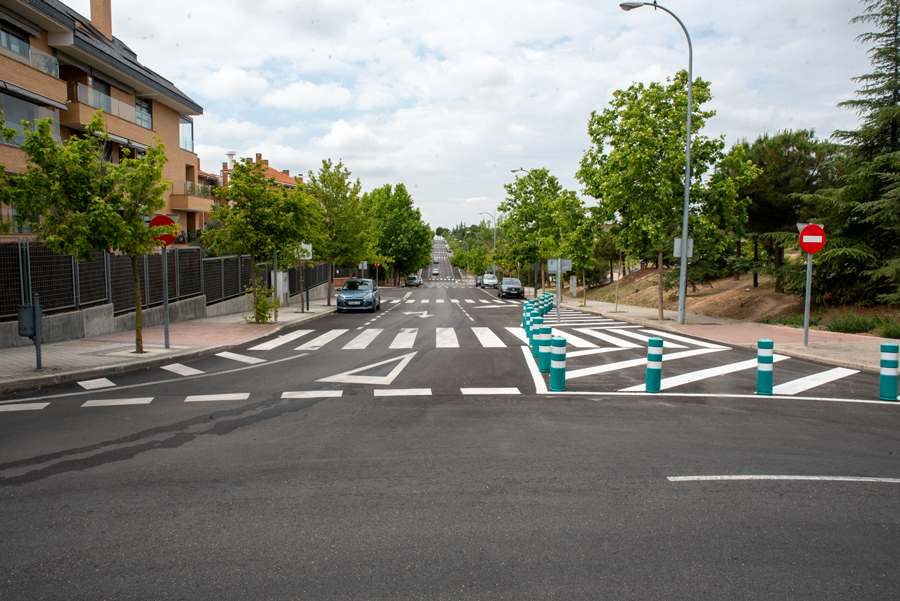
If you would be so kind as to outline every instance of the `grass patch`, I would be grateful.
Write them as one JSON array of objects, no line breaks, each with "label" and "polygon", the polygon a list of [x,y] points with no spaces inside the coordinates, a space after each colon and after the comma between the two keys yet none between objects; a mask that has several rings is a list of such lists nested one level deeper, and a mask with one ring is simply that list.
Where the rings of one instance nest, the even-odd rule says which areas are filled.
[{"label": "grass patch", "polygon": [[880,318],[861,314],[847,312],[840,314],[833,314],[829,316],[820,324],[828,331],[844,333],[866,333],[879,327]]},{"label": "grass patch", "polygon": [[[782,325],[792,327],[804,327],[804,315],[787,315],[780,313],[774,316],[767,316],[759,320],[758,323],[774,325]],[[818,326],[821,321],[821,316],[817,315],[810,315],[810,326]]]},{"label": "grass patch", "polygon": [[881,326],[880,336],[884,338],[895,339],[900,339],[900,319],[899,321],[896,316],[893,318],[889,318],[885,319]]}]

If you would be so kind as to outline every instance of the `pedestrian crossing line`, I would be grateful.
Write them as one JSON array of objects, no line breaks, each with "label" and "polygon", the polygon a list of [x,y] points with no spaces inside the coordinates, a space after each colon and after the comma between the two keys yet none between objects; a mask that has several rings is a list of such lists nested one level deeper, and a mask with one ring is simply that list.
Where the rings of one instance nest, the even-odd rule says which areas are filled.
[{"label": "pedestrian crossing line", "polygon": [[475,302],[474,300],[470,299],[464,299],[467,304],[474,304]]},{"label": "pedestrian crossing line", "polygon": [[406,300],[406,304],[415,304],[416,301],[414,300]]},{"label": "pedestrian crossing line", "polygon": [[459,348],[459,344],[455,329],[453,328],[436,328],[436,348]]},{"label": "pedestrian crossing line", "polygon": [[451,299],[450,302],[453,303],[459,304],[461,302],[457,299]]},{"label": "pedestrian crossing line", "polygon": [[[739,362],[705,369],[662,379],[660,385],[660,390],[664,390],[678,386],[711,378],[756,368],[758,365],[758,358],[748,360]],[[636,386],[620,389],[620,392],[642,392],[646,391],[646,384],[641,384]],[[789,357],[777,354],[773,356],[773,362],[779,362],[788,359]]]},{"label": "pedestrian crossing line", "polygon": [[317,350],[321,348],[325,345],[348,331],[347,329],[334,329],[336,330],[331,330],[306,343],[294,349],[298,351],[305,350]]},{"label": "pedestrian crossing line", "polygon": [[291,391],[283,392],[281,398],[284,399],[301,399],[324,398],[336,398],[342,396],[342,390],[326,390],[322,391]]},{"label": "pedestrian crossing line", "polygon": [[420,389],[375,389],[373,393],[375,397],[386,397],[409,396],[432,396],[432,388],[422,388]]},{"label": "pedestrian crossing line", "polygon": [[490,301],[485,299],[479,299],[479,302],[485,304],[490,304]]},{"label": "pedestrian crossing line", "polygon": [[471,329],[483,347],[488,348],[505,348],[506,344],[489,329],[491,328],[483,327],[473,327]]},{"label": "pedestrian crossing line", "polygon": [[418,328],[403,328],[395,337],[389,348],[392,349],[409,349],[413,348],[418,331]]},{"label": "pedestrian crossing line", "polygon": [[835,368],[830,370],[801,378],[775,386],[772,392],[775,395],[795,395],[799,393],[821,385],[859,373],[859,371],[845,368]]},{"label": "pedestrian crossing line", "polygon": [[524,328],[520,327],[507,327],[506,329],[520,340],[523,344],[528,345],[528,339],[526,334]]},{"label": "pedestrian crossing line", "polygon": [[640,346],[629,341],[623,340],[602,332],[599,332],[593,329],[581,328],[575,328],[575,331],[588,335],[612,344],[621,348],[640,348]]},{"label": "pedestrian crossing line", "polygon": [[509,304],[502,300],[494,300],[496,301],[492,301],[496,304],[504,305]]},{"label": "pedestrian crossing line", "polygon": [[445,302],[444,299],[436,299],[435,302],[437,304],[443,304]]},{"label": "pedestrian crossing line", "polygon": [[[566,376],[567,380],[635,367],[646,365],[647,361],[646,357],[629,360],[568,371],[567,369]],[[669,361],[716,352],[723,352],[713,349],[704,349],[695,349],[673,353],[669,355],[664,355],[664,361]]]},{"label": "pedestrian crossing line", "polygon": [[243,355],[226,351],[224,352],[216,353],[216,356],[248,364],[255,364],[265,362],[265,360],[260,358]]},{"label": "pedestrian crossing line", "polygon": [[430,299],[422,299],[421,302],[421,304],[428,304],[430,301]]},{"label": "pedestrian crossing line", "polygon": [[551,327],[551,335],[564,337],[566,339],[567,345],[570,344],[574,347],[579,348],[597,348],[596,344],[574,335]]},{"label": "pedestrian crossing line", "polygon": [[[639,333],[626,330],[620,332],[621,335],[630,337],[635,339],[640,340],[646,343],[650,340],[650,337]],[[667,340],[664,340],[663,348],[688,348],[676,342],[671,342]],[[722,348],[717,346],[716,346],[717,349]]]},{"label": "pedestrian crossing line", "polygon": [[366,329],[343,347],[343,350],[359,350],[366,349],[375,338],[384,331],[381,329],[376,329]]},{"label": "pedestrian crossing line", "polygon": [[113,382],[106,378],[99,378],[95,379],[76,382],[84,389],[87,390],[93,390],[110,387],[114,387],[115,385]]},{"label": "pedestrian crossing line", "polygon": [[128,398],[114,399],[92,400],[87,401],[80,407],[122,406],[131,405],[142,405],[151,403],[154,397],[142,397],[140,398]]},{"label": "pedestrian crossing line", "polygon": [[400,299],[395,299],[390,301],[389,300],[390,304],[397,304],[402,302],[402,300]]},{"label": "pedestrian crossing line", "polygon": [[47,402],[41,403],[25,403],[6,405],[0,405],[0,412],[6,412],[29,411],[41,410],[47,407],[51,403]]},{"label": "pedestrian crossing line", "polygon": [[247,400],[251,393],[224,393],[222,394],[198,395],[187,396],[184,402],[201,402],[224,401],[234,401]]},{"label": "pedestrian crossing line", "polygon": [[178,375],[185,376],[196,375],[206,373],[202,371],[179,363],[175,363],[173,364],[167,365],[160,367],[163,369],[169,371]]},{"label": "pedestrian crossing line", "polygon": [[649,329],[645,329],[641,331],[660,337],[671,339],[675,341],[690,344],[707,348],[722,349],[727,349],[729,347],[704,341],[703,340],[688,338],[666,332]]},{"label": "pedestrian crossing line", "polygon": [[247,349],[249,351],[260,351],[271,350],[294,340],[314,331],[312,330],[297,330],[281,336]]},{"label": "pedestrian crossing line", "polygon": [[460,390],[462,395],[517,395],[521,394],[518,388],[461,388]]},{"label": "pedestrian crossing line", "polygon": [[567,352],[566,355],[567,359],[583,356],[613,352],[622,351],[627,349],[620,347],[610,348],[609,346],[604,348],[597,348],[578,351]]}]

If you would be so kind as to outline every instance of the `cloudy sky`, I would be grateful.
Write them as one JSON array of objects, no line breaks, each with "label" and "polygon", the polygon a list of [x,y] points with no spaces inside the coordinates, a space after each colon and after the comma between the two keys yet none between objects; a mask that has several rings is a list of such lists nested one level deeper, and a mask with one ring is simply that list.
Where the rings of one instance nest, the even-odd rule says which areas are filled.
[{"label": "cloudy sky", "polygon": [[[585,131],[591,110],[603,110],[612,92],[636,82],[661,81],[688,65],[687,44],[679,24],[666,13],[647,7],[625,13],[615,0],[453,0],[265,0],[155,0],[149,10],[146,0],[112,0],[114,34],[137,52],[140,62],[166,77],[205,108],[203,116],[195,117],[195,144],[205,171],[218,171],[228,149],[248,157],[260,151],[273,167],[296,174],[318,169],[322,159],[342,160],[367,191],[387,183],[405,183],[432,227],[479,222],[479,211],[494,211],[515,168],[547,167],[568,189],[582,191],[574,175],[589,140]],[[814,128],[820,137],[857,126],[857,116],[835,104],[853,97],[856,87],[850,79],[869,70],[866,48],[854,40],[864,29],[848,22],[863,9],[856,0],[666,0],[663,4],[676,13],[691,33],[694,49],[694,75],[711,82],[717,116],[708,122],[705,135],[725,135],[728,143],[784,129]],[[90,14],[90,0],[63,0],[85,16]]]}]

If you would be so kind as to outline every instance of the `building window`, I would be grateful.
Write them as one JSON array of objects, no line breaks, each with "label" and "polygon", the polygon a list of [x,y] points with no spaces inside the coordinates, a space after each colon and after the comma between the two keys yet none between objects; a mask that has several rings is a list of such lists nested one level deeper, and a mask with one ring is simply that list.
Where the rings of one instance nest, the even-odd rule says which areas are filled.
[{"label": "building window", "polygon": [[188,117],[180,116],[179,131],[180,129],[180,148],[188,151],[193,152],[193,125],[192,120]]},{"label": "building window", "polygon": [[22,56],[28,58],[30,54],[29,36],[23,32],[5,23],[0,23],[0,44],[4,48]]},{"label": "building window", "polygon": [[20,146],[24,141],[24,131],[21,121],[31,122],[47,118],[52,118],[52,132],[55,139],[59,142],[59,121],[56,110],[35,104],[31,102],[8,94],[0,93],[0,111],[7,127],[15,130],[16,134],[9,143],[14,146]]},{"label": "building window", "polygon": [[94,100],[93,105],[94,107],[102,109],[108,113],[112,113],[111,85],[107,83],[94,78],[92,83]]},{"label": "building window", "polygon": [[135,102],[136,116],[136,124],[148,129],[152,129],[152,110],[151,99],[145,98],[137,97]]}]

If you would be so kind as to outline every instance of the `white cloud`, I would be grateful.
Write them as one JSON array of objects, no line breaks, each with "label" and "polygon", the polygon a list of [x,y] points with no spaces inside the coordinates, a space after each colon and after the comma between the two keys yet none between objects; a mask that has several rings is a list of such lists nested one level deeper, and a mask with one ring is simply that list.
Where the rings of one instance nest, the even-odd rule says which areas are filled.
[{"label": "white cloud", "polygon": [[318,85],[306,81],[292,83],[281,89],[270,92],[264,95],[260,101],[263,105],[302,111],[315,111],[325,108],[343,108],[348,104],[351,98],[351,92],[337,83],[329,83]]},{"label": "white cloud", "polygon": [[269,84],[265,78],[245,70],[226,65],[202,78],[204,94],[213,100],[229,102],[252,99],[265,91]]}]

